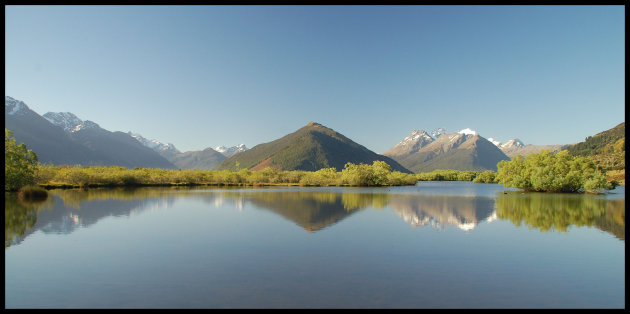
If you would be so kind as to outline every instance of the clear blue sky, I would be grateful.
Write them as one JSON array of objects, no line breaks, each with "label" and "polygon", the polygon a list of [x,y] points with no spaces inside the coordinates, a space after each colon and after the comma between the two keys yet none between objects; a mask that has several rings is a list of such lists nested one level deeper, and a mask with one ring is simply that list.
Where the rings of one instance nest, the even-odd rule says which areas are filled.
[{"label": "clear blue sky", "polygon": [[379,153],[385,152],[415,129],[433,130],[441,126],[452,132],[469,127],[483,136],[505,141],[517,137],[527,144],[571,144],[625,121],[625,6],[613,6],[5,6],[5,94],[23,101],[37,113],[70,112],[85,120],[91,120],[111,131],[133,131],[151,139],[172,143],[182,151],[243,143],[250,147],[277,139],[314,120]]}]

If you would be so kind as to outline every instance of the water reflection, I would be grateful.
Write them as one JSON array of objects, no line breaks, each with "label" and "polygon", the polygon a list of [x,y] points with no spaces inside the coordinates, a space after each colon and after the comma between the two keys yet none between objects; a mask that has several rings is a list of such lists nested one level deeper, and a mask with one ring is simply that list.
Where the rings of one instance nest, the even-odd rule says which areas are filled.
[{"label": "water reflection", "polygon": [[5,193],[5,248],[21,243],[29,235],[37,231],[47,233],[68,234],[81,227],[87,227],[96,223],[102,218],[109,217],[129,216],[134,213],[161,207],[168,207],[175,200],[175,194],[163,189],[92,189],[88,190],[59,190],[51,191],[49,196],[45,202],[37,203],[26,203],[20,200],[12,193]]},{"label": "water reflection", "polygon": [[421,227],[429,225],[435,228],[442,229],[447,225],[455,226],[463,230],[468,231],[473,229],[483,220],[492,220],[494,211],[493,199],[489,198],[481,197],[437,195],[397,195],[390,198],[389,206],[408,223],[415,227]]},{"label": "water reflection", "polygon": [[367,189],[357,190],[340,188],[335,190],[317,189],[201,189],[179,188],[140,188],[126,189],[54,190],[45,202],[29,203],[20,200],[13,194],[5,192],[5,248],[18,244],[31,234],[39,230],[45,233],[56,233],[67,234],[79,228],[92,225],[103,218],[111,216],[127,216],[144,211],[171,207],[176,200],[182,198],[198,200],[214,208],[233,208],[241,212],[249,203],[253,208],[271,211],[293,222],[308,232],[316,232],[331,226],[365,208],[385,209],[390,208],[411,226],[418,227],[430,226],[440,229],[450,225],[468,231],[473,230],[481,221],[491,221],[497,218],[509,221],[518,226],[523,225],[542,231],[556,230],[565,233],[570,226],[592,226],[612,234],[621,240],[625,240],[625,197],[609,199],[592,195],[547,194],[543,193],[500,193],[494,197],[480,196],[435,195],[415,193],[402,189]]},{"label": "water reflection", "polygon": [[231,196],[236,198],[243,197],[248,201],[260,208],[266,209],[280,215],[302,227],[308,232],[313,232],[321,230],[338,222],[347,217],[358,210],[363,209],[369,206],[376,208],[384,208],[388,205],[389,194],[379,193],[375,194],[367,193],[339,193],[335,192],[294,191],[290,192],[260,192],[238,193],[223,193],[224,196]]},{"label": "water reflection", "polygon": [[540,193],[509,193],[499,195],[496,200],[497,218],[509,220],[517,226],[525,225],[530,228],[534,228],[544,232],[554,230],[566,232],[569,226],[594,226],[599,229],[610,233],[621,240],[625,240],[625,199],[616,199],[608,200],[602,197],[591,195],[583,195]]},{"label": "water reflection", "polygon": [[42,202],[31,202],[20,199],[16,193],[5,193],[5,249],[18,241],[22,237],[35,225],[38,216],[38,212],[43,208],[50,204],[50,198],[48,198]]}]

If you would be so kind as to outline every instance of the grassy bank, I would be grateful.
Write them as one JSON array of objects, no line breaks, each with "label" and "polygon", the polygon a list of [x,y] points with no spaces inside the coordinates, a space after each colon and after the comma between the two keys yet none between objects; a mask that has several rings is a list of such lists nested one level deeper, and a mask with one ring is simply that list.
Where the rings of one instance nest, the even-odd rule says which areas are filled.
[{"label": "grassy bank", "polygon": [[141,168],[129,169],[122,167],[111,166],[107,167],[89,166],[64,166],[38,165],[36,173],[36,185],[48,188],[75,188],[98,187],[136,186],[274,186],[382,186],[414,185],[417,181],[415,175],[392,171],[386,163],[376,160],[372,165],[348,163],[343,170],[339,171],[333,168],[327,168],[316,171],[278,171],[271,168],[255,171],[244,169],[237,171],[228,170],[216,171],[192,170],[172,170]]}]

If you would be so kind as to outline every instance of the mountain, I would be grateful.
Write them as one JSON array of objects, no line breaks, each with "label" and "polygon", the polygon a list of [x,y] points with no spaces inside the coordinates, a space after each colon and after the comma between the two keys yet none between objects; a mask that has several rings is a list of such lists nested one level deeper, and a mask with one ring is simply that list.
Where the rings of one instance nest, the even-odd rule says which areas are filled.
[{"label": "mountain", "polygon": [[573,155],[580,156],[586,156],[600,154],[616,150],[614,146],[618,146],[617,150],[621,151],[621,150],[625,151],[625,122],[623,122],[610,129],[585,138],[585,141],[572,145],[566,149]]},{"label": "mountain", "polygon": [[238,144],[240,145],[229,147],[223,146],[219,146],[213,149],[220,153],[229,158],[230,157],[238,153],[248,150],[248,148],[243,144]]},{"label": "mountain", "polygon": [[409,136],[408,136],[389,150],[383,154],[392,158],[404,158],[416,152],[421,148],[429,144],[436,139],[424,130],[413,130]]},{"label": "mountain", "polygon": [[126,133],[134,138],[143,145],[155,151],[159,154],[166,158],[167,160],[172,157],[176,155],[181,153],[174,145],[170,143],[166,144],[154,139],[149,140],[138,134],[130,131]]},{"label": "mountain", "polygon": [[136,139],[139,143],[153,150],[165,158],[178,169],[214,170],[217,165],[227,157],[211,148],[207,148],[201,151],[188,151],[183,153],[177,149],[170,143],[166,144],[154,139],[149,140],[136,133],[128,132],[129,135]]},{"label": "mountain", "polygon": [[619,173],[620,177],[615,179],[621,182],[620,180],[625,180],[625,122],[623,122],[610,129],[588,137],[582,142],[570,146],[566,149],[574,156],[591,156],[599,167],[608,170],[623,170],[623,173]]},{"label": "mountain", "polygon": [[224,155],[218,152],[211,148],[207,148],[201,151],[190,151],[174,155],[168,158],[168,160],[180,169],[214,170],[222,161],[226,159]]},{"label": "mountain", "polygon": [[166,159],[153,150],[143,145],[136,139],[127,133],[117,131],[111,132],[102,128],[96,123],[88,120],[84,121],[70,113],[60,113],[48,112],[43,116],[52,123],[63,128],[74,142],[81,144],[106,160],[105,165],[113,165],[131,168],[139,167],[152,168],[173,169],[176,167]]},{"label": "mountain", "polygon": [[394,159],[408,169],[416,173],[423,172],[429,172],[438,169],[471,170],[478,171],[497,170],[496,165],[500,160],[510,160],[503,152],[492,143],[479,135],[474,131],[468,128],[455,133],[440,133],[437,138],[431,137],[432,141],[427,138],[424,131],[419,132],[415,131],[409,136],[384,154]]},{"label": "mountain", "polygon": [[49,112],[42,116],[55,125],[59,126],[65,131],[69,133],[73,131],[77,127],[83,124],[83,121],[70,112],[64,112],[56,113]]},{"label": "mountain", "polygon": [[442,128],[439,128],[430,132],[430,136],[434,139],[437,139],[440,135],[445,134],[447,133],[446,129]]},{"label": "mountain", "polygon": [[433,142],[443,134],[446,134],[447,130],[443,128],[439,128],[430,132],[422,130],[413,130],[409,136],[408,136],[389,150],[383,154],[390,157],[395,157],[398,159],[403,159],[408,156],[419,151],[423,147]]},{"label": "mountain", "polygon": [[509,157],[511,158],[517,155],[526,156],[532,153],[538,153],[542,150],[559,151],[567,147],[569,145],[535,145],[529,144],[525,145],[523,142],[518,139],[513,139],[506,142],[502,143],[492,138],[487,139],[494,144],[500,149]]},{"label": "mountain", "polygon": [[505,149],[500,147],[503,152],[509,157],[511,158],[517,155],[526,156],[532,153],[539,153],[542,149],[554,152],[555,151],[559,151],[569,146],[569,145],[538,145],[527,144],[521,147],[514,147]]},{"label": "mountain", "polygon": [[36,153],[41,163],[80,165],[114,165],[128,167],[144,167],[174,169],[174,165],[155,152],[145,147],[126,133],[108,131],[91,121],[83,121],[70,112],[54,113],[50,112],[42,116],[33,111],[23,102],[5,95],[5,127],[11,131],[17,142],[21,142]]},{"label": "mountain", "polygon": [[18,143],[24,143],[28,148],[35,152],[40,163],[65,164],[71,164],[94,165],[105,164],[107,160],[93,151],[82,145],[73,141],[63,128],[53,124],[49,121],[30,109],[24,102],[5,96],[5,128],[11,131],[14,137]]},{"label": "mountain", "polygon": [[386,161],[391,167],[392,171],[399,171],[409,173],[409,171],[391,158],[377,154],[358,144],[339,133],[318,123],[310,122],[307,125],[292,133],[271,142],[260,144],[248,150],[235,155],[225,160],[217,166],[217,170],[228,169],[245,168],[256,170],[271,167],[281,170],[300,170],[315,171],[323,168],[334,167],[339,171],[343,169],[346,163],[351,162],[357,164],[362,163],[371,164],[376,160]]}]

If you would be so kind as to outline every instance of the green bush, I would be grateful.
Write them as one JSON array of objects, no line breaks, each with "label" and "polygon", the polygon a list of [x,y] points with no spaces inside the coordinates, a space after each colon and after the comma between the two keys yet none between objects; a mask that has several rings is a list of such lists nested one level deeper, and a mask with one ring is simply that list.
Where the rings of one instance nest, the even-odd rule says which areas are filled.
[{"label": "green bush", "polygon": [[529,191],[562,192],[574,193],[578,192],[593,191],[613,188],[607,183],[605,172],[598,169],[592,159],[588,157],[573,157],[566,150],[555,153],[545,150],[538,153],[529,155],[525,158],[519,155],[516,156],[509,161],[502,161],[497,164],[498,170],[495,180],[507,187],[514,187]]},{"label": "green bush", "polygon": [[32,184],[35,182],[36,175],[35,174],[38,163],[37,155],[31,150],[27,149],[24,143],[16,144],[16,140],[12,136],[11,131],[5,129],[5,191],[15,191],[24,186]]},{"label": "green bush", "polygon": [[488,170],[478,174],[473,180],[474,183],[496,183],[495,178],[496,180],[496,172],[489,170]]},{"label": "green bush", "polygon": [[480,173],[476,171],[468,171],[445,169],[438,169],[433,171],[424,173],[420,173],[416,174],[416,178],[420,181],[472,181]]}]

